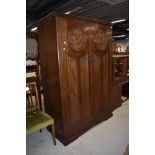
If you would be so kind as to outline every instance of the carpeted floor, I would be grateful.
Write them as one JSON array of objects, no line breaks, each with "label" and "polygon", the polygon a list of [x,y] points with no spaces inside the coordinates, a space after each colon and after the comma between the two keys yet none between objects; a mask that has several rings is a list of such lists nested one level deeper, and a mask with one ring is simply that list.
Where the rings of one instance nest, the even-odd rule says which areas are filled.
[{"label": "carpeted floor", "polygon": [[126,148],[129,143],[129,102],[128,100],[124,102],[123,102],[122,106],[117,109],[113,112],[113,117],[112,117],[106,121],[103,122],[92,128],[85,133],[72,143],[65,147],[57,140],[57,144],[55,147],[51,138],[51,135],[45,128],[41,134],[38,130],[38,132],[35,132],[26,136],[27,140],[26,144],[27,155],[123,155],[123,154],[126,150]]}]

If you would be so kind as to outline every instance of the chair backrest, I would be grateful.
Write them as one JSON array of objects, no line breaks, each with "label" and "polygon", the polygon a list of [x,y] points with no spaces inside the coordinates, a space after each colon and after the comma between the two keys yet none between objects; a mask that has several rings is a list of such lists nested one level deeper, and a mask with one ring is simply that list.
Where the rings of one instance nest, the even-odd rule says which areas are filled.
[{"label": "chair backrest", "polygon": [[26,82],[26,111],[28,112],[36,110],[40,110],[40,104],[38,94],[37,86],[35,81],[31,82],[30,80],[30,82]]}]

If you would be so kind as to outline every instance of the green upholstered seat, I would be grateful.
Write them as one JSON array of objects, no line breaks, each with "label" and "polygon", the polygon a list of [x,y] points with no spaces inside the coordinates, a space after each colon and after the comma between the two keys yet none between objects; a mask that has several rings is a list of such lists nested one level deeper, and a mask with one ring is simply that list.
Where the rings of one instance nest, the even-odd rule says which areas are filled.
[{"label": "green upholstered seat", "polygon": [[42,104],[40,104],[39,96],[38,91],[37,85],[35,79],[36,78],[27,78],[26,81],[26,132],[27,134],[39,130],[41,131],[41,129],[47,127],[47,126],[51,126],[51,129],[54,145],[56,145],[55,133],[55,129],[54,120],[51,116],[46,113],[41,111],[42,108],[43,110]]},{"label": "green upholstered seat", "polygon": [[48,126],[54,124],[54,119],[50,116],[47,114],[40,111],[35,111],[31,112],[28,112],[26,118],[26,131],[27,133],[31,133],[35,131],[39,130]]}]

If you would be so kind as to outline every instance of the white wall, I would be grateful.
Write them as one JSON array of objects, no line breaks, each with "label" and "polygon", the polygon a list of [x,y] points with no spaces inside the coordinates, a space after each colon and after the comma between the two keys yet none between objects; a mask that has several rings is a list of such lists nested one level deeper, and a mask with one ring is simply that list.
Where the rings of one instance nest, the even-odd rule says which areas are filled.
[{"label": "white wall", "polygon": [[26,55],[27,53],[26,57],[29,58],[36,58],[38,53],[37,45],[38,47],[37,42],[37,40],[33,38],[26,38]]},{"label": "white wall", "polygon": [[127,39],[123,39],[125,40],[113,40],[112,44],[113,43],[115,43],[121,45],[121,52],[125,52],[127,47],[129,44],[129,40]]}]

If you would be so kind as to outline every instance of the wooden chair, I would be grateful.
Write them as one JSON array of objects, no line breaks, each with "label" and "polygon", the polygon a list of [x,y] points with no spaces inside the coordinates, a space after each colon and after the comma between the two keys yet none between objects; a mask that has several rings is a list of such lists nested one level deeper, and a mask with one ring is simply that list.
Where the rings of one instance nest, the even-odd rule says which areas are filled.
[{"label": "wooden chair", "polygon": [[27,80],[26,85],[26,117],[26,133],[31,133],[38,130],[42,130],[41,129],[51,125],[52,130],[52,134],[54,145],[56,145],[55,132],[54,119],[50,116],[44,112],[43,113],[40,109],[40,105],[41,107],[39,100],[37,87],[36,82],[27,82],[32,80]]},{"label": "wooden chair", "polygon": [[39,102],[41,106],[40,105],[40,110],[43,110],[44,109],[43,106],[44,108],[42,100],[43,90],[42,83],[40,77],[35,76],[31,76],[26,78],[26,82],[36,82],[37,86],[39,101]]}]

